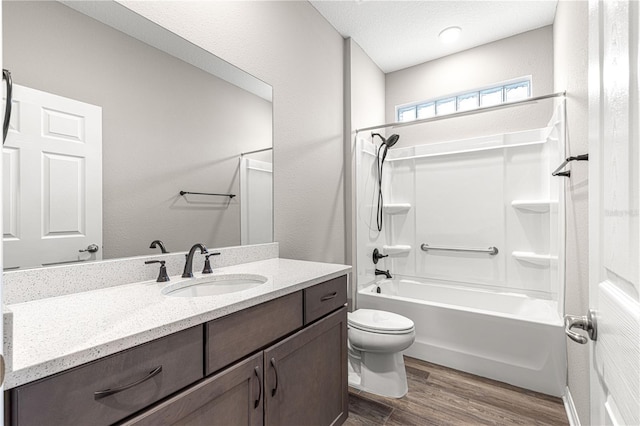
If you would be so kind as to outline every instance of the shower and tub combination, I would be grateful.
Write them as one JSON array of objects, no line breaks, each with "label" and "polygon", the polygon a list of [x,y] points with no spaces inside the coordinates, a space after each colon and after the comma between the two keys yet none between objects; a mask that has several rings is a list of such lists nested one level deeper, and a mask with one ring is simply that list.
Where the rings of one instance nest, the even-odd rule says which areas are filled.
[{"label": "shower and tub combination", "polygon": [[[555,100],[551,119],[545,127],[479,137],[425,144],[415,137],[403,144],[403,132],[393,129],[402,140],[392,149],[385,147],[384,175],[380,180],[379,148],[369,133],[361,132],[356,140],[357,212],[357,249],[355,302],[357,309],[371,309],[402,315],[414,324],[415,342],[404,351],[406,355],[555,396],[563,396],[566,385],[566,353],[563,323],[564,289],[564,181],[550,175],[565,155],[564,100]],[[351,384],[366,390],[363,380],[351,367]],[[390,273],[377,276],[376,270]],[[380,220],[385,225],[378,231]]]}]

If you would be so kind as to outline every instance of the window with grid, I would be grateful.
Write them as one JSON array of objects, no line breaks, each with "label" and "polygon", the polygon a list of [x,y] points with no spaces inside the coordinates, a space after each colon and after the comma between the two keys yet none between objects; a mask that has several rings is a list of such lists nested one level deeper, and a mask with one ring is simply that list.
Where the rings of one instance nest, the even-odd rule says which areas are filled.
[{"label": "window with grid", "polygon": [[433,117],[457,112],[466,111],[482,107],[486,107],[521,100],[531,97],[531,78],[527,77],[498,84],[485,88],[468,91],[463,93],[396,107],[396,118],[398,122],[403,122]]}]

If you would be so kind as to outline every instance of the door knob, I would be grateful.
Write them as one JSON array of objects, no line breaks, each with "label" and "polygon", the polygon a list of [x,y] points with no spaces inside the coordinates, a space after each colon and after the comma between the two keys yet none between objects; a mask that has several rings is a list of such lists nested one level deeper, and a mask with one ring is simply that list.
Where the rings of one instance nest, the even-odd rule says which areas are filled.
[{"label": "door knob", "polygon": [[597,327],[596,314],[594,310],[591,308],[586,316],[565,315],[564,319],[565,325],[565,332],[569,338],[578,343],[582,344],[586,344],[588,341],[587,337],[570,330],[573,328],[579,328],[587,332],[590,339],[593,341],[597,341]]},{"label": "door knob", "polygon": [[98,251],[99,250],[99,246],[95,244],[90,244],[87,248],[83,250],[79,250],[79,252],[85,252],[94,253]]}]

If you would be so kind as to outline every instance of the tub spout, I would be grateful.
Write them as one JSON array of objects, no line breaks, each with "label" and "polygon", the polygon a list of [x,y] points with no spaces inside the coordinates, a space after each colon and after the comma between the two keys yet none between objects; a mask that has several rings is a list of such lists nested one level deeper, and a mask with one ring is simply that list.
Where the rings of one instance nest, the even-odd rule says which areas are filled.
[{"label": "tub spout", "polygon": [[391,279],[392,277],[388,270],[384,271],[383,270],[375,269],[375,275],[384,275],[387,277],[385,278]]}]

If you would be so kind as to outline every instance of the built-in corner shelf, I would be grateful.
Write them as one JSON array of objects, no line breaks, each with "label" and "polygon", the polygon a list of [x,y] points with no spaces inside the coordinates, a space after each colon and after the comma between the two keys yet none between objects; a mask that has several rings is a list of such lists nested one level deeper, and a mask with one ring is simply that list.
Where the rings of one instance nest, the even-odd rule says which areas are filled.
[{"label": "built-in corner shelf", "polygon": [[524,210],[540,213],[544,213],[550,211],[550,206],[557,203],[556,201],[548,200],[514,200],[511,204],[513,208]]},{"label": "built-in corner shelf", "polygon": [[537,254],[532,252],[528,252],[514,251],[512,253],[512,257],[517,260],[541,266],[550,266],[551,262],[556,262],[558,259],[558,257],[547,254]]},{"label": "built-in corner shelf", "polygon": [[411,204],[409,203],[394,203],[392,204],[385,204],[383,207],[385,213],[393,215],[394,214],[403,214],[408,212],[411,208]]},{"label": "built-in corner shelf", "polygon": [[383,250],[382,250],[385,255],[390,255],[390,256],[402,254],[411,252],[412,247],[409,245],[383,245]]}]

